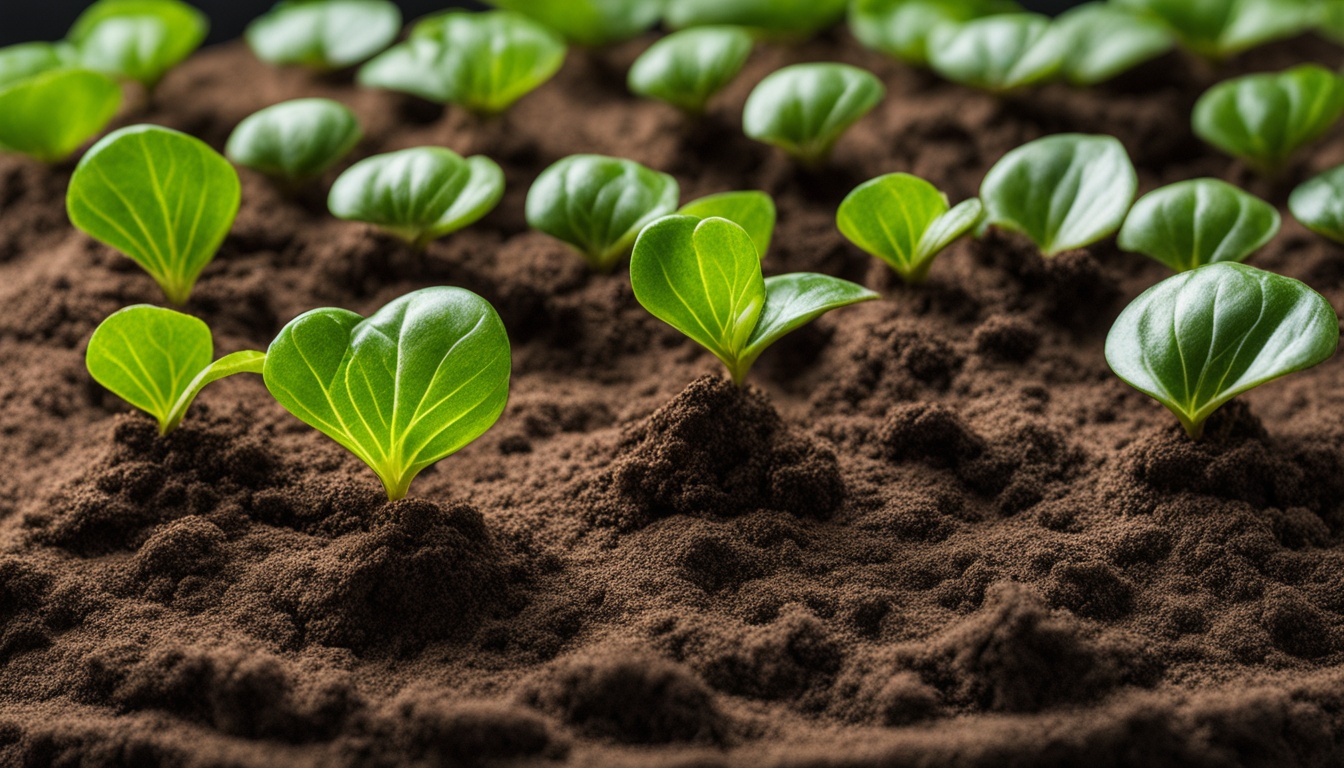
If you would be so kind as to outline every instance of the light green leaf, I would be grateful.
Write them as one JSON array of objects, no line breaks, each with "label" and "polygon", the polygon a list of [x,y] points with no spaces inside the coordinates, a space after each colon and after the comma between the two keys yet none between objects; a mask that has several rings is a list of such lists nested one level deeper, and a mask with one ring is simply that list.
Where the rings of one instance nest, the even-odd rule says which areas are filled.
[{"label": "light green leaf", "polygon": [[1220,60],[1268,42],[1298,34],[1306,30],[1313,22],[1315,0],[1110,0],[1117,7],[1149,15],[1166,23],[1188,49],[1211,60]]},{"label": "light green leaf", "polygon": [[240,202],[240,184],[237,173],[228,161],[198,139],[170,129],[146,124],[122,128],[99,141],[83,158],[73,174],[67,194],[67,209],[72,223],[86,234],[131,258],[153,276],[171,302],[185,304],[201,271],[212,259],[235,221]]},{"label": "light green leaf", "polygon": [[1147,290],[1122,312],[1107,337],[1105,353],[1111,369],[1124,381],[1161,402],[1175,414],[1192,438],[1199,439],[1208,416],[1235,396],[1274,379],[1319,364],[1334,355],[1339,339],[1338,317],[1326,299],[1301,282],[1240,264],[1223,262],[1178,274]]},{"label": "light green leaf", "polygon": [[777,213],[773,199],[766,193],[758,191],[736,191],[708,195],[683,206],[677,213],[702,219],[718,217],[728,220],[740,226],[747,231],[758,253],[763,255],[768,252],[776,223]]},{"label": "light green leaf", "polygon": [[1338,166],[1307,181],[1296,188],[1290,196],[1289,207],[1294,217],[1314,232],[1344,245],[1344,166]]},{"label": "light green leaf", "polygon": [[947,24],[961,24],[977,18],[1003,13],[1021,13],[1023,8],[1011,0],[853,0],[850,5],[848,24],[855,37],[865,46],[915,65],[925,65],[928,60],[928,38],[935,28]]},{"label": "light green leaf", "polygon": [[511,364],[509,338],[494,307],[477,295],[460,288],[430,287],[397,298],[367,319],[343,309],[325,308],[307,312],[286,325],[268,349],[264,370],[265,384],[283,408],[353,452],[379,476],[391,501],[404,498],[413,479],[424,469],[471,443],[495,423],[507,403]]},{"label": "light green leaf", "polygon": [[736,78],[745,64],[753,48],[753,40],[747,32],[737,27],[713,26],[678,31],[656,42],[635,61],[628,74],[628,87],[633,93],[667,102],[690,114],[703,114],[708,101]]},{"label": "light green leaf", "polygon": [[955,82],[997,93],[1002,93],[1046,81],[1058,73],[1068,52],[1068,40],[1055,29],[1048,18],[1037,14],[1001,14],[977,19],[958,25],[945,25],[935,28],[929,38],[929,63],[938,74]]},{"label": "light green leaf", "polygon": [[1055,22],[1058,32],[1066,42],[1067,50],[1062,69],[1065,78],[1074,85],[1089,86],[1110,80],[1171,50],[1175,43],[1173,35],[1163,23],[1149,16],[1141,15],[1101,2],[1089,2],[1073,9],[1060,16]]},{"label": "light green leaf", "polygon": [[48,71],[64,67],[66,60],[59,45],[42,42],[33,42],[14,45],[0,48],[0,90],[18,82]]},{"label": "light green leaf", "polygon": [[854,189],[842,202],[837,214],[837,225],[844,236],[864,251],[884,261],[908,283],[917,284],[924,280],[935,258],[950,244],[971,230],[979,222],[984,208],[978,199],[972,198],[951,209],[945,196],[927,181],[905,173],[892,173],[871,180]]},{"label": "light green leaf", "polygon": [[244,119],[231,134],[226,147],[226,156],[238,164],[291,183],[297,183],[320,175],[349,153],[362,138],[362,130],[354,113],[344,105],[328,99],[311,98],[286,101],[261,110]]},{"label": "light green leaf", "polygon": [[168,71],[185,59],[201,45],[209,30],[209,20],[199,10],[178,0],[98,0],[79,16],[68,35],[79,62],[84,67],[135,80],[151,90]]},{"label": "light green leaf", "polygon": [[1241,262],[1272,239],[1280,229],[1281,217],[1274,206],[1226,182],[1206,178],[1172,184],[1145,195],[1133,207],[1119,235],[1118,244],[1122,250],[1146,255],[1178,272],[1187,271],[1206,264],[1229,261]]},{"label": "light green leaf", "polygon": [[839,63],[818,63],[788,66],[769,75],[753,90],[746,103],[743,119],[745,134],[756,140],[779,147],[807,163],[821,163],[844,132],[876,106],[885,96],[885,88],[875,76],[864,70]]},{"label": "light green leaf", "polygon": [[748,28],[767,34],[789,37],[808,37],[836,24],[843,18],[849,0],[672,0],[667,9],[666,23],[673,29],[720,25],[727,25]]},{"label": "light green leaf", "polygon": [[47,71],[0,88],[0,148],[28,155],[44,162],[54,163],[66,159],[82,145],[105,128],[120,107],[123,95],[120,86],[108,76],[86,69],[56,69]]},{"label": "light green leaf", "polygon": [[587,47],[599,47],[633,38],[647,31],[657,23],[663,12],[664,0],[486,0],[490,5],[524,14],[555,31],[571,41]]},{"label": "light green leaf", "polygon": [[880,295],[858,284],[826,275],[813,273],[792,273],[765,278],[766,298],[764,308],[753,332],[741,354],[739,365],[743,378],[762,352],[784,336],[832,310],[862,302],[879,299]]},{"label": "light green leaf", "polygon": [[280,65],[297,65],[318,70],[335,70],[359,64],[383,50],[395,40],[400,31],[402,19],[398,6],[386,0],[288,0],[277,3],[269,12],[253,21],[246,30],[246,40],[258,59]]}]

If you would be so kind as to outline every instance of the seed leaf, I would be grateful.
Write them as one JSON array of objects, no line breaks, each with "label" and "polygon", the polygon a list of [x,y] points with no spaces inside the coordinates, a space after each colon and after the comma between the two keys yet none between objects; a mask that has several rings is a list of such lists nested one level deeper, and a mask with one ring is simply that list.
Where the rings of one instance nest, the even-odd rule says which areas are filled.
[{"label": "seed leaf", "polygon": [[854,0],[850,5],[849,26],[856,38],[865,46],[915,65],[925,65],[928,60],[928,38],[935,28],[947,24],[960,24],[978,18],[1001,13],[1018,13],[1023,9],[1013,0]]},{"label": "seed leaf", "polygon": [[1065,78],[1074,85],[1089,86],[1108,81],[1171,50],[1176,43],[1169,29],[1157,19],[1098,2],[1090,2],[1075,8],[1060,16],[1055,23],[1059,32],[1068,43],[1062,70]]},{"label": "seed leaf", "polygon": [[714,194],[700,198],[685,205],[677,212],[682,215],[703,219],[722,218],[737,224],[747,231],[759,255],[767,253],[772,239],[777,217],[776,207],[772,198],[766,193],[758,191],[736,191]]},{"label": "seed leaf", "polygon": [[197,9],[178,0],[98,0],[79,16],[68,35],[79,62],[83,67],[135,80],[151,90],[165,74],[199,47],[209,31],[209,19]]},{"label": "seed leaf", "polygon": [[780,147],[806,163],[819,163],[827,157],[842,134],[877,105],[885,96],[885,86],[870,72],[848,65],[833,63],[791,65],[767,76],[753,91],[746,102],[743,120],[745,133],[753,139]]},{"label": "seed leaf", "polygon": [[767,34],[791,37],[808,37],[839,22],[846,12],[847,0],[675,0],[668,5],[665,18],[669,27],[677,29],[715,25],[728,25],[752,29]]},{"label": "seed leaf", "polygon": [[1294,217],[1314,232],[1340,243],[1344,244],[1344,166],[1339,166],[1309,180],[1296,188],[1290,197],[1289,207]]},{"label": "seed leaf", "polygon": [[1122,250],[1146,255],[1178,272],[1217,262],[1241,262],[1272,239],[1280,229],[1281,217],[1274,206],[1232,185],[1217,179],[1196,179],[1163,187],[1138,199],[1119,234],[1118,243]]},{"label": "seed leaf", "polygon": [[765,303],[756,326],[742,351],[739,364],[743,377],[762,352],[782,337],[830,311],[854,304],[879,298],[879,294],[852,282],[817,273],[792,273],[765,278],[766,296]]},{"label": "seed leaf", "polygon": [[237,164],[251,168],[272,177],[295,183],[319,176],[351,151],[363,136],[362,130],[354,113],[339,102],[320,98],[290,100],[260,110],[242,121],[230,136],[226,148],[226,156]]},{"label": "seed leaf", "polygon": [[958,25],[946,25],[935,28],[929,38],[929,63],[936,72],[952,81],[997,93],[1002,93],[1048,80],[1058,73],[1068,52],[1068,39],[1053,28],[1049,19],[1039,14],[997,14]]},{"label": "seed leaf", "polygon": [[841,203],[837,216],[838,227],[844,236],[864,251],[884,261],[908,283],[922,282],[937,255],[953,242],[971,230],[983,215],[983,206],[978,199],[972,198],[950,209],[946,197],[927,181],[905,173],[893,173],[876,178],[857,187]]},{"label": "seed leaf", "polygon": [[60,45],[43,42],[32,42],[19,44],[0,48],[0,89],[45,72],[62,67],[66,62],[66,58]]},{"label": "seed leaf", "polygon": [[301,66],[317,70],[335,70],[359,64],[386,48],[399,34],[402,21],[401,13],[395,4],[386,0],[282,0],[268,12],[251,23],[246,30],[247,42],[257,57],[272,64]]},{"label": "seed leaf", "polygon": [[526,15],[575,43],[587,47],[599,47],[633,38],[648,30],[657,23],[663,11],[664,3],[657,0],[486,0],[490,5]]},{"label": "seed leaf", "polygon": [[82,69],[54,69],[0,87],[0,148],[25,154],[44,162],[54,163],[66,159],[88,140],[101,131],[116,114],[122,100],[122,91],[118,83],[104,74]]},{"label": "seed leaf", "polygon": [[1202,139],[1230,155],[1243,159],[1264,173],[1271,173],[1283,167],[1294,153],[1324,136],[1344,113],[1344,80],[1331,71],[1316,65],[1303,65],[1280,73],[1249,75],[1222,82],[1205,93],[1196,104],[1193,119],[1194,132]]},{"label": "seed leaf", "polygon": [[638,58],[629,71],[628,86],[633,93],[666,102],[690,114],[703,114],[708,101],[736,78],[745,64],[753,48],[753,40],[747,32],[737,27],[713,26],[685,30],[673,33],[655,43]]},{"label": "seed leaf", "polygon": [[1210,60],[1220,60],[1265,43],[1294,35],[1306,30],[1312,23],[1312,0],[1109,0],[1115,6],[1156,18],[1168,25],[1186,48]]}]

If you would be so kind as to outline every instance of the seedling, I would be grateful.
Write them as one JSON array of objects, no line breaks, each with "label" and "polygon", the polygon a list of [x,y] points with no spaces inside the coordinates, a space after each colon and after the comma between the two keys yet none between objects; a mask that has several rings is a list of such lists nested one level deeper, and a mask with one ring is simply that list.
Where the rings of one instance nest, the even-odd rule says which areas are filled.
[{"label": "seedling", "polygon": [[364,135],[357,119],[351,110],[338,102],[320,98],[289,100],[261,110],[241,121],[230,137],[226,147],[226,156],[235,163],[258,171],[293,186],[320,175],[349,153]]},{"label": "seedling", "polygon": [[1098,2],[1091,2],[1080,6],[1060,16],[1055,23],[1058,32],[1066,41],[1067,49],[1062,68],[1063,75],[1074,86],[1089,86],[1105,82],[1170,51],[1175,46],[1175,39],[1167,27],[1157,19]]},{"label": "seedling", "polygon": [[506,406],[511,368],[509,339],[501,319],[489,303],[469,290],[431,286],[396,299],[366,319],[345,309],[326,308],[309,311],[287,324],[269,347],[264,366],[265,385],[280,404],[300,420],[324,433],[365,462],[380,478],[391,501],[404,498],[413,479],[425,469],[469,444],[492,426]]},{"label": "seedling", "polygon": [[1041,15],[1021,13],[996,15],[973,20],[960,25],[947,25],[935,28],[929,38],[929,63],[937,73],[955,82],[995,93],[1004,93],[1046,81],[1059,73],[1068,52],[1068,38],[1053,27],[1049,19]]},{"label": "seedling", "polygon": [[[21,78],[0,86],[0,150],[8,150],[28,155],[43,162],[53,163],[65,160],[87,141],[103,130],[118,111],[123,97],[121,88],[115,80],[103,74],[89,70],[58,68]],[[17,73],[20,67],[11,60],[12,72]]]},{"label": "seedling", "polygon": [[422,249],[430,242],[457,231],[479,220],[497,205],[504,193],[504,173],[494,161],[484,156],[462,157],[443,147],[418,147],[370,157],[351,166],[334,183],[329,196],[329,210],[338,218],[372,224]]},{"label": "seedling", "polygon": [[1339,339],[1338,317],[1326,299],[1299,281],[1236,263],[1216,263],[1173,276],[1147,290],[1122,312],[1107,337],[1105,352],[1110,368],[1124,381],[1170,408],[1192,439],[1201,438],[1206,418],[1233,397],[1279,377],[1317,365],[1334,355]]},{"label": "seedling", "polygon": [[951,208],[946,196],[925,180],[902,172],[877,177],[857,187],[841,203],[837,216],[838,227],[845,237],[866,252],[886,262],[906,283],[917,284],[924,281],[936,257],[950,245],[975,227],[984,214],[980,199],[972,198]]},{"label": "seedling", "polygon": [[747,32],[737,27],[709,26],[676,32],[655,43],[635,61],[628,74],[628,87],[633,93],[666,102],[691,115],[701,115],[705,110],[707,103],[740,73],[753,48],[753,40]]},{"label": "seedling", "polygon": [[718,25],[728,25],[746,28],[768,35],[792,38],[805,38],[836,24],[843,18],[848,0],[676,0],[668,4],[665,17],[667,24],[674,29]]},{"label": "seedling", "polygon": [[763,278],[760,256],[746,230],[726,219],[670,216],[660,219],[640,233],[631,262],[631,281],[636,299],[651,313],[714,353],[727,367],[735,384],[742,386],[753,363],[766,348],[790,332],[833,309],[879,298],[877,294],[857,284],[820,274],[798,273]]},{"label": "seedling", "polygon": [[455,104],[481,115],[499,114],[552,77],[562,65],[567,51],[563,39],[548,29],[522,15],[505,11],[478,13],[451,11],[425,19],[416,25],[409,40],[381,54],[360,69],[358,80],[363,85],[409,93],[434,102]]},{"label": "seedling", "polygon": [[489,4],[502,9],[518,12],[530,17],[573,42],[586,47],[595,48],[631,39],[647,31],[657,23],[663,11],[664,3],[656,0],[488,0]]},{"label": "seedling", "polygon": [[885,96],[885,88],[875,75],[856,67],[834,63],[790,65],[769,75],[753,90],[746,103],[743,119],[745,133],[753,139],[782,148],[806,164],[817,165],[825,160],[841,136],[855,123],[875,107]]},{"label": "seedling", "polygon": [[1344,166],[1339,166],[1309,180],[1296,188],[1290,197],[1289,208],[1296,219],[1313,231],[1338,243],[1344,244]]},{"label": "seedling", "polygon": [[1008,153],[993,167],[982,183],[981,196],[986,211],[985,226],[997,226],[1024,234],[1034,242],[1046,257],[1087,246],[1115,233],[1122,224],[1137,192],[1137,174],[1123,145],[1113,137],[1072,134],[1060,134],[1033,141]]},{"label": "seedling", "polygon": [[170,301],[184,305],[201,271],[212,259],[230,229],[239,209],[241,191],[237,173],[227,160],[198,139],[168,128],[140,124],[115,131],[94,145],[76,167],[67,192],[67,211],[74,226],[134,260],[156,280]]},{"label": "seedling", "polygon": [[215,360],[212,335],[205,323],[194,317],[171,310],[147,305],[134,305],[118,311],[103,321],[92,334],[86,355],[86,366],[93,378],[104,387],[157,420],[161,436],[177,428],[196,397],[208,384],[231,375],[244,372],[261,374],[265,354],[258,351],[240,351]]},{"label": "seedling", "polygon": [[1222,82],[1205,93],[1196,104],[1193,119],[1193,129],[1200,138],[1230,155],[1242,159],[1264,174],[1271,175],[1280,171],[1296,152],[1323,137],[1338,121],[1344,110],[1344,80],[1331,71],[1316,65],[1304,65],[1279,73],[1249,75]]},{"label": "seedling", "polygon": [[1021,7],[1012,0],[853,0],[850,5],[848,23],[855,37],[865,46],[914,65],[925,65],[928,61],[928,38],[935,28],[944,25],[956,25],[994,14],[1021,12]]},{"label": "seedling", "polygon": [[759,254],[767,254],[772,239],[777,217],[777,211],[773,200],[768,194],[758,191],[736,191],[709,195],[682,206],[678,214],[703,219],[722,218],[737,224],[747,232]]},{"label": "seedling", "polygon": [[402,17],[397,5],[387,0],[283,0],[248,26],[245,37],[258,59],[277,65],[296,65],[320,71],[343,69],[363,62],[383,50],[395,40],[401,29]]},{"label": "seedling", "polygon": [[205,39],[209,29],[208,18],[195,8],[178,0],[98,0],[78,17],[67,38],[82,66],[139,82],[151,92],[165,74],[195,51]]},{"label": "seedling", "polygon": [[654,171],[630,160],[596,155],[575,155],[562,159],[542,172],[529,191],[526,202],[526,217],[530,226],[573,246],[596,271],[607,272],[628,252],[642,229],[651,222],[676,210],[680,192],[678,182],[670,175]]},{"label": "seedling", "polygon": [[1144,254],[1178,272],[1217,262],[1241,262],[1270,241],[1280,230],[1281,216],[1274,206],[1226,182],[1208,178],[1182,182],[1161,188],[1143,197],[1135,204],[1119,234],[1118,243],[1122,250]]},{"label": "seedling", "polygon": [[1313,22],[1311,5],[1303,0],[1110,0],[1116,6],[1156,18],[1168,25],[1187,49],[1211,61],[1221,61],[1246,50],[1274,40],[1290,37],[1306,30]]},{"label": "seedling", "polygon": [[19,44],[0,48],[0,89],[34,76],[64,66],[69,57],[68,52],[61,45],[41,42]]}]

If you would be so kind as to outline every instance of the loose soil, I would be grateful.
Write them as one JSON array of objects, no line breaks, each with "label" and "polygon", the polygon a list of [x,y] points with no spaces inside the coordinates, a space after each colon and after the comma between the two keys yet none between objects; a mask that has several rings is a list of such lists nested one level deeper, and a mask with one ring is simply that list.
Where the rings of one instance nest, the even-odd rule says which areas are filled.
[{"label": "loose soil", "polygon": [[[648,40],[598,54],[573,52],[561,75],[494,123],[350,84],[350,78],[267,68],[237,44],[205,51],[168,77],[155,101],[122,117],[184,129],[220,148],[234,125],[257,108],[298,96],[332,96],[356,109],[368,131],[355,156],[431,143],[498,159],[510,183],[503,204],[481,223],[417,254],[361,225],[326,216],[320,186],[292,198],[245,170],[243,213],[187,308],[215,329],[220,353],[265,346],[286,321],[308,308],[336,305],[367,314],[412,288],[463,285],[495,303],[515,343],[513,399],[496,428],[419,478],[410,500],[388,505],[366,467],[271,402],[257,377],[239,376],[208,388],[180,430],[166,439],[83,371],[84,346],[97,323],[120,306],[162,298],[136,265],[71,229],[61,203],[71,169],[0,157],[0,655],[0,764],[19,766],[962,766],[1336,766],[1344,761],[1344,364],[1337,360],[1245,396],[1213,418],[1206,441],[1192,445],[1167,411],[1112,377],[1102,355],[1104,334],[1126,301],[1166,275],[1158,265],[1105,244],[1044,261],[1020,238],[995,233],[954,246],[915,290],[841,240],[832,217],[846,191],[881,172],[913,171],[963,200],[1003,153],[1039,135],[1068,131],[1115,133],[1133,154],[1145,190],[1188,177],[1225,177],[1283,205],[1293,182],[1344,161],[1344,134],[1337,133],[1272,184],[1196,141],[1187,124],[1194,99],[1219,77],[1316,60],[1338,69],[1344,52],[1311,37],[1259,50],[1217,73],[1175,53],[1093,92],[1054,87],[999,101],[881,59],[839,32],[799,47],[765,46],[701,125],[625,94],[622,73]],[[727,385],[715,359],[639,308],[624,274],[593,275],[561,244],[526,229],[522,207],[528,185],[549,162],[578,151],[626,156],[678,176],[686,197],[756,187],[777,197],[781,222],[766,272],[819,271],[864,282],[886,298],[826,316],[765,354],[746,393]],[[845,60],[881,74],[888,99],[842,141],[830,166],[811,174],[741,135],[738,117],[750,87],[782,64]],[[1344,310],[1344,254],[1286,217],[1284,231],[1253,263],[1306,281]]]}]

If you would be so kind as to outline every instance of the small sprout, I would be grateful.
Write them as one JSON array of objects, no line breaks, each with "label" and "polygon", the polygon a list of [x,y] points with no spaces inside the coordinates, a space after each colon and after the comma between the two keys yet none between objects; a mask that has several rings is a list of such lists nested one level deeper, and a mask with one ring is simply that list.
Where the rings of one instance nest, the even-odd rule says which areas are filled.
[{"label": "small sprout", "polygon": [[928,61],[928,39],[935,28],[948,24],[956,25],[995,14],[1021,12],[1021,7],[1013,0],[853,0],[850,6],[848,23],[855,37],[867,47],[914,65],[925,65]]},{"label": "small sprout", "polygon": [[729,84],[741,71],[753,49],[753,40],[747,32],[737,27],[713,26],[689,29],[674,33],[655,43],[637,59],[629,71],[628,86],[633,93],[666,102],[691,115],[703,114],[709,100]]},{"label": "small sprout", "polygon": [[885,97],[885,88],[879,79],[865,70],[839,63],[815,63],[789,66],[770,74],[752,91],[746,103],[743,119],[745,133],[755,140],[780,147],[806,164],[813,165],[823,163],[839,139],[850,127],[875,107]]},{"label": "small sprout", "polygon": [[568,40],[586,47],[595,48],[631,39],[649,30],[658,22],[663,12],[664,3],[659,0],[487,0],[488,4],[525,15],[560,34]]},{"label": "small sprout", "polygon": [[231,134],[226,147],[226,156],[236,164],[250,168],[291,185],[296,185],[320,175],[349,153],[362,137],[362,130],[356,117],[351,110],[338,102],[320,97],[283,102],[261,110],[243,120]]},{"label": "small sprout", "polygon": [[268,12],[251,23],[245,33],[248,44],[259,59],[276,65],[296,65],[320,71],[343,69],[361,63],[383,50],[395,40],[401,29],[402,17],[397,5],[387,0],[282,0]]},{"label": "small sprout", "polygon": [[1060,134],[1033,141],[1008,153],[993,167],[982,183],[981,196],[986,212],[985,226],[996,226],[1025,234],[1048,257],[1090,245],[1117,232],[1123,222],[1137,192],[1137,174],[1123,145],[1114,137],[1073,134]]},{"label": "small sprout", "polygon": [[630,160],[596,155],[575,155],[562,159],[543,171],[529,191],[526,202],[526,215],[529,226],[573,246],[596,271],[609,272],[630,249],[642,229],[651,222],[676,210],[680,193],[678,182],[670,175],[654,171]]},{"label": "small sprout", "polygon": [[474,223],[491,211],[504,195],[504,172],[492,159],[481,155],[465,158],[448,149],[440,147],[418,147],[369,157],[353,165],[338,177],[329,194],[329,210],[338,218],[372,224],[423,250],[429,243]]},{"label": "small sprout", "polygon": [[1274,206],[1222,180],[1205,178],[1182,182],[1163,187],[1140,198],[1131,211],[1119,235],[1118,244],[1123,251],[1143,254],[1180,273],[1216,262],[1241,262],[1267,243],[1279,232],[1282,217]]},{"label": "small sprout", "polygon": [[118,83],[106,75],[88,70],[57,68],[0,86],[0,149],[22,153],[43,162],[53,163],[65,160],[87,141],[104,129],[118,111],[124,96]]},{"label": "small sprout", "polygon": [[1193,440],[1201,438],[1206,418],[1233,397],[1279,377],[1317,365],[1334,355],[1339,339],[1339,319],[1328,301],[1308,286],[1296,280],[1236,263],[1217,263],[1175,275],[1148,289],[1122,312],[1106,338],[1105,356],[1115,374],[1134,388],[1154,398],[1172,411]]},{"label": "small sprout", "polygon": [[631,280],[635,297],[648,311],[714,353],[726,365],[735,383],[742,386],[753,363],[765,349],[788,333],[833,309],[880,297],[858,284],[824,275],[798,272],[764,279],[759,255],[748,233],[739,225],[721,218],[700,219],[690,216],[667,216],[647,227],[638,237],[631,263]]},{"label": "small sprout", "polygon": [[68,57],[61,45],[41,42],[19,44],[0,48],[0,90],[13,84],[51,70],[65,66]]},{"label": "small sprout", "polygon": [[258,351],[240,351],[215,360],[212,335],[205,323],[194,317],[171,310],[147,305],[134,305],[118,311],[104,320],[92,334],[86,356],[86,368],[97,382],[158,421],[160,434],[165,435],[177,428],[200,391],[210,383],[237,373],[261,373],[265,355]]},{"label": "small sprout", "polygon": [[71,179],[67,195],[67,211],[73,224],[88,235],[134,260],[157,281],[170,302],[185,304],[201,271],[213,258],[231,228],[240,206],[240,182],[236,171],[228,161],[203,142],[184,133],[152,125],[137,125],[118,130],[103,138],[82,158]]},{"label": "small sprout", "polygon": [[925,180],[902,172],[877,177],[857,187],[841,203],[837,216],[838,227],[845,237],[866,252],[886,262],[906,283],[917,284],[924,281],[936,257],[950,245],[975,227],[983,216],[983,206],[978,198],[970,198],[951,209],[946,196]]},{"label": "small sprout", "polygon": [[1193,117],[1193,130],[1203,140],[1232,156],[1242,159],[1264,174],[1271,175],[1281,170],[1296,152],[1323,137],[1338,121],[1344,110],[1344,80],[1331,71],[1316,65],[1303,65],[1278,73],[1248,75],[1223,82],[1210,89],[1197,102]]},{"label": "small sprout", "polygon": [[1089,2],[1064,13],[1055,22],[1058,32],[1067,42],[1067,52],[1061,69],[1065,79],[1075,86],[1089,86],[1103,83],[1168,52],[1174,47],[1175,40],[1168,28],[1159,20],[1099,2]]},{"label": "small sprout", "polygon": [[168,71],[184,60],[202,44],[209,30],[209,20],[199,10],[178,0],[98,0],[79,16],[67,36],[81,66],[136,81],[151,91]]},{"label": "small sprout", "polygon": [[995,15],[970,21],[963,24],[939,26],[931,34],[929,40],[929,63],[937,73],[954,82],[1000,94],[1043,82],[1058,75],[1068,51],[1068,39],[1053,26],[1048,18],[1037,14],[1020,13]]},{"label": "small sprout", "polygon": [[1309,28],[1313,22],[1311,4],[1302,0],[1109,0],[1115,6],[1161,20],[1174,32],[1185,48],[1211,61],[1220,61],[1265,43],[1299,34]]},{"label": "small sprout", "polygon": [[278,402],[294,416],[336,441],[366,463],[380,477],[390,501],[404,498],[413,479],[426,468],[471,443],[493,425],[507,404],[511,364],[509,339],[500,317],[488,302],[470,291],[449,287],[430,287],[399,297],[366,319],[345,309],[325,308],[305,312],[285,326],[269,347],[264,366],[264,383]]},{"label": "small sprout", "polygon": [[773,199],[766,193],[758,191],[736,191],[715,194],[700,198],[685,205],[677,213],[702,219],[723,218],[740,226],[748,233],[758,253],[762,255],[767,254],[772,239],[777,217],[777,211]]},{"label": "small sprout", "polygon": [[1295,218],[1314,232],[1344,245],[1344,166],[1340,166],[1314,177],[1297,187],[1290,196],[1289,208]]},{"label": "small sprout", "polygon": [[806,38],[836,24],[844,17],[848,0],[672,0],[667,7],[665,18],[668,26],[674,29],[720,25],[728,25],[747,28],[769,35],[792,38]]}]

